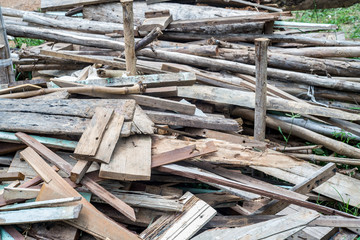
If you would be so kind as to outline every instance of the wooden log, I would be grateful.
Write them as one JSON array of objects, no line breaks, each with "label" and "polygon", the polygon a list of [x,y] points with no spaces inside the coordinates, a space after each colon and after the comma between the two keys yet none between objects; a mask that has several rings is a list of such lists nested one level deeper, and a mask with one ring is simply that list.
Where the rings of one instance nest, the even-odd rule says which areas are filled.
[{"label": "wooden log", "polygon": [[[289,54],[277,53],[276,49],[275,51],[269,53],[268,61],[268,65],[271,67],[283,69],[309,73],[313,74],[314,73],[324,75],[330,74],[336,76],[344,76],[353,77],[358,76],[360,69],[360,63],[354,62],[347,62],[336,60],[326,59],[322,59],[300,56],[296,56]],[[234,50],[220,49],[218,54],[224,58],[224,59],[248,64],[254,64],[256,60],[255,54],[253,50]]]},{"label": "wooden log", "polygon": [[188,46],[178,47],[158,48],[156,49],[163,50],[172,52],[176,52],[194,55],[208,57],[214,57],[218,55],[218,47],[215,45],[191,45],[189,44]]},{"label": "wooden log", "polygon": [[[243,73],[251,75],[255,75],[255,67],[249,65],[223,60],[219,60],[179,53],[174,53],[158,50],[152,50],[144,49],[140,51],[139,50],[139,54],[150,57],[162,59],[167,61],[181,63],[195,66],[200,67],[209,67],[215,69],[219,69],[228,70],[234,72]],[[309,74],[300,73],[270,68],[268,68],[268,77],[272,77],[277,79],[281,79],[286,81],[290,81],[328,88],[332,88],[340,90],[352,91],[352,92],[360,90],[360,83],[359,85],[355,83],[341,81],[322,77],[316,77]]]},{"label": "wooden log", "polygon": [[[268,127],[278,130],[279,126],[283,132],[287,133],[291,132],[292,135],[305,139],[308,141],[321,145],[339,154],[344,155],[355,158],[360,158],[360,150],[354,147],[342,142],[326,137],[320,134],[315,133],[305,128],[296,126],[267,116],[266,121]],[[237,109],[239,114],[241,111],[241,116],[249,120],[253,120],[253,111],[249,110],[241,109]]]},{"label": "wooden log", "polygon": [[[82,179],[81,184],[86,187],[92,192],[98,196],[103,200],[123,214],[132,220],[136,220],[135,214],[133,209],[111,194],[98,184],[89,177],[86,176]],[[70,175],[71,170],[72,166],[56,154],[40,143],[36,140],[29,136],[23,133],[17,133],[16,136],[22,140],[26,144],[32,147],[47,160],[52,163],[65,172]]]},{"label": "wooden log", "polygon": [[[83,198],[82,198],[80,202],[83,206],[78,219],[66,222],[101,239],[112,238],[119,238],[138,239],[138,237],[117,224],[102,214],[93,206]],[[44,180],[45,184],[43,185],[42,190],[37,199],[39,201],[52,199],[62,197],[80,197],[81,195],[70,186],[68,185],[66,181],[59,176],[35,151],[30,148],[28,148],[22,152],[22,155],[27,162],[35,169]]]},{"label": "wooden log", "polygon": [[358,47],[354,47],[348,46],[346,47],[339,46],[335,47],[315,47],[299,48],[283,49],[285,48],[270,49],[270,52],[275,53],[289,54],[290,55],[300,56],[316,58],[320,58],[341,57],[348,57],[346,58],[360,57],[360,51]]},{"label": "wooden log", "polygon": [[265,141],[266,119],[266,107],[267,103],[266,99],[267,91],[267,47],[270,41],[267,39],[260,38],[262,39],[256,39],[255,41],[256,63],[255,61],[256,69],[256,80],[255,103],[255,109],[254,132],[254,136],[255,140],[261,141]]},{"label": "wooden log", "polygon": [[[206,101],[235,105],[250,108],[255,108],[255,94],[251,92],[247,92],[238,90],[233,90],[221,88],[205,86],[192,86],[191,88],[187,87],[178,87],[178,96],[188,98],[205,100]],[[283,112],[290,112],[302,114],[309,114],[317,116],[332,117],[341,119],[348,118],[354,120],[360,118],[356,114],[348,113],[347,112],[335,109],[330,109],[323,107],[314,106],[307,103],[296,102],[274,97],[267,97],[267,110],[275,110]]]},{"label": "wooden log", "polygon": [[79,205],[59,207],[53,207],[29,209],[21,210],[6,212],[0,212],[0,215],[3,220],[0,224],[3,225],[21,224],[26,223],[33,223],[40,222],[53,221],[70,220],[78,218],[82,207],[80,203]]},{"label": "wooden log", "polygon": [[136,135],[124,139],[120,138],[115,149],[109,164],[101,164],[99,176],[102,178],[111,179],[132,181],[141,180],[150,180],[151,170],[151,140],[150,136],[144,136]]},{"label": "wooden log", "polygon": [[123,8],[123,17],[124,31],[125,53],[126,65],[126,69],[130,74],[131,75],[136,75],[136,62],[135,49],[134,30],[133,32],[134,26],[133,5],[133,1],[131,0],[120,0],[121,3]]},{"label": "wooden log", "polygon": [[83,68],[87,66],[80,64],[71,65],[53,64],[36,64],[34,65],[17,65],[16,67],[17,71],[22,72],[31,71],[50,70],[78,70]]},{"label": "wooden log", "polygon": [[215,130],[232,131],[238,131],[239,127],[237,122],[235,120],[211,117],[202,117],[179,114],[160,112],[152,111],[148,110],[144,112],[146,112],[149,117],[154,123],[159,124],[164,124],[169,125],[189,127],[202,128],[206,128]]},{"label": "wooden log", "polygon": [[160,36],[164,33],[161,32],[161,29],[158,27],[156,27],[148,33],[145,37],[140,40],[136,42],[135,47],[135,51],[138,51],[142,49],[154,41]]},{"label": "wooden log", "polygon": [[113,33],[117,31],[123,32],[123,25],[115,23],[94,21],[83,19],[77,18],[73,18],[61,16],[56,16],[38,13],[27,12],[27,13],[23,15],[23,21],[36,24],[41,26],[45,26],[57,29],[66,29],[84,32],[102,34]]},{"label": "wooden log", "polygon": [[121,95],[135,93],[141,93],[143,90],[143,86],[137,84],[132,87],[116,88],[105,87],[95,86],[75,87],[65,88],[51,88],[43,89],[32,91],[21,93],[8,94],[0,95],[0,98],[8,98],[12,99],[23,98],[31,97],[41,95],[65,90],[69,92],[69,93],[84,94],[117,94]]}]

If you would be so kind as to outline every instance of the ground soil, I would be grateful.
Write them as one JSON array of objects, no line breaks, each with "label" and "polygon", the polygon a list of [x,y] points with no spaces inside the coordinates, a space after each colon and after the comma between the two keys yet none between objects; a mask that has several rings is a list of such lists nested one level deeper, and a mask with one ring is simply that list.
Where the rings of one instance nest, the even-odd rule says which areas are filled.
[{"label": "ground soil", "polygon": [[40,8],[41,0],[0,0],[0,6],[3,7],[9,7],[22,10],[26,10],[30,11],[37,10]]}]

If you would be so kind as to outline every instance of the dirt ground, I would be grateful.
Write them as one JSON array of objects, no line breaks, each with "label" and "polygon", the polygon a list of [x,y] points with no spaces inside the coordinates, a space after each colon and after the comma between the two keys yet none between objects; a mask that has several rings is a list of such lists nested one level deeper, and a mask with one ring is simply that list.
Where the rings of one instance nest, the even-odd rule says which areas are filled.
[{"label": "dirt ground", "polygon": [[31,11],[33,10],[37,10],[40,8],[41,0],[0,0],[0,6],[3,7],[9,7],[22,10],[27,10]]}]

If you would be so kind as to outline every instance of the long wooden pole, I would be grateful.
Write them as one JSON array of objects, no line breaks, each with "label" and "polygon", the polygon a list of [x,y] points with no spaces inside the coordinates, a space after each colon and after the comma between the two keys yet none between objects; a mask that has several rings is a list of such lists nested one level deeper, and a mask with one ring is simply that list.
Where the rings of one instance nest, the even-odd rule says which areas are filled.
[{"label": "long wooden pole", "polygon": [[264,38],[260,38],[255,40],[255,49],[256,59],[255,63],[256,67],[256,80],[255,103],[255,111],[254,132],[254,136],[255,140],[263,141],[265,140],[266,120],[266,107],[267,101],[266,103],[267,87],[267,51],[269,42],[269,39]]},{"label": "long wooden pole", "polygon": [[136,61],[135,50],[134,30],[134,25],[133,6],[133,1],[131,0],[121,0],[121,2],[123,9],[124,34],[125,49],[126,69],[130,74],[131,75],[136,75]]}]

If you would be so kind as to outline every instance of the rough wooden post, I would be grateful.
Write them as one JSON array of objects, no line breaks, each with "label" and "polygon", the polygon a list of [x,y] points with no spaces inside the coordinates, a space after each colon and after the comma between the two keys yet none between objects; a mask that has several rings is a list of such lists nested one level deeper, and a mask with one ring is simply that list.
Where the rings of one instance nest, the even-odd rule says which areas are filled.
[{"label": "rough wooden post", "polygon": [[0,84],[8,84],[15,81],[12,63],[10,53],[9,45],[8,43],[6,31],[2,14],[1,7],[0,8]]},{"label": "rough wooden post", "polygon": [[255,109],[254,138],[260,141],[264,141],[265,137],[266,121],[266,105],[267,83],[267,50],[269,42],[269,39],[264,38],[255,39],[255,53],[256,75]]},{"label": "rough wooden post", "polygon": [[136,75],[136,66],[135,45],[134,35],[133,8],[133,0],[120,0],[123,8],[123,15],[124,31],[125,53],[126,65],[126,69],[130,74],[131,75]]}]

